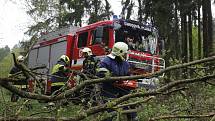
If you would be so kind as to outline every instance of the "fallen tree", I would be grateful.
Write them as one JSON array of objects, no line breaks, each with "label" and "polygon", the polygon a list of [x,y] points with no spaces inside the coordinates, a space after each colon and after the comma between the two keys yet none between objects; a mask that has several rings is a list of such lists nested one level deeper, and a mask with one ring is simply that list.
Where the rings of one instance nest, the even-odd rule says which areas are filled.
[{"label": "fallen tree", "polygon": [[[112,100],[106,103],[96,106],[94,106],[76,115],[76,116],[64,118],[58,118],[61,120],[67,120],[78,121],[84,119],[89,116],[102,112],[104,112],[110,109],[117,111],[119,109],[126,106],[137,106],[147,102],[149,100],[159,95],[170,95],[177,92],[185,89],[186,88],[181,88],[181,85],[199,82],[207,82],[213,80],[215,77],[215,75],[211,74],[213,75],[205,75],[202,77],[186,79],[178,80],[173,80],[166,84],[162,85],[158,88],[154,90],[143,91],[139,91],[125,95],[119,98],[115,99]],[[53,96],[49,96],[41,94],[33,93],[24,91],[17,88],[10,83],[9,82],[17,81],[16,79],[12,78],[0,78],[0,85],[10,91],[17,94],[22,97],[30,99],[38,100],[51,101],[56,101],[66,99],[71,97],[74,93],[79,91],[83,89],[86,85],[95,84],[105,82],[112,82],[122,80],[128,80],[145,78],[154,77],[162,74],[167,72],[182,68],[186,68],[193,65],[210,62],[215,60],[215,56],[191,62],[168,67],[166,69],[153,73],[149,74],[137,75],[130,76],[114,77],[103,78],[89,79],[85,81],[71,89],[67,90],[59,95]],[[24,65],[16,62],[15,55],[13,55],[14,59],[15,65],[20,68],[26,77],[35,79],[37,83],[40,83],[36,75],[29,69]],[[170,115],[172,116],[167,116],[151,118],[148,120],[156,120],[172,118],[187,118],[194,117],[196,116],[174,116]],[[136,97],[140,97],[145,99],[141,101],[138,100],[132,103],[130,103],[126,102],[130,100],[133,98],[138,98]],[[213,113],[202,115],[200,116],[204,117],[213,117],[215,113],[211,112]],[[55,118],[51,117],[49,118],[41,118],[41,120],[58,120]],[[22,117],[17,120],[27,120],[30,118],[26,117]],[[127,111],[123,111],[120,113],[132,112],[132,110],[128,110]],[[31,119],[33,120],[37,120],[39,118],[35,117]],[[134,109],[133,111],[138,111]],[[1,118],[2,120],[6,118]]]}]

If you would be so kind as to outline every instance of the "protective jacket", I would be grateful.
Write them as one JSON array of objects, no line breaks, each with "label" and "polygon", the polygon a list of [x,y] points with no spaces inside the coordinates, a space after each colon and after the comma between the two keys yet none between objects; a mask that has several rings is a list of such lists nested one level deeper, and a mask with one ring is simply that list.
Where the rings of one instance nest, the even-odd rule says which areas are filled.
[{"label": "protective jacket", "polygon": [[[15,86],[19,88],[27,88],[27,77],[25,80],[21,80],[14,83],[12,84]],[[15,73],[21,72],[21,70],[15,66],[14,65],[10,71],[8,76],[10,77],[12,74],[17,74]]]},{"label": "protective jacket", "polygon": [[99,60],[95,55],[91,55],[87,57],[83,62],[83,73],[91,75],[95,75],[96,74],[96,70],[98,65]]},{"label": "protective jacket", "polygon": [[15,66],[13,66],[12,69],[11,69],[9,74],[14,74],[21,71],[20,69]]},{"label": "protective jacket", "polygon": [[[129,74],[129,66],[130,66],[128,62],[126,61],[119,62],[114,59],[111,58],[107,56],[107,57],[104,58],[100,63],[99,68],[105,68],[112,74],[110,75],[116,77],[121,76],[128,76]],[[103,94],[104,96],[112,98],[116,98],[129,93],[130,91],[131,90],[124,89],[114,86],[114,83],[116,82],[104,82],[103,84],[102,82],[102,86]],[[100,73],[97,73],[99,74],[97,75],[101,77],[105,75],[103,75]]]},{"label": "protective jacket", "polygon": [[66,67],[66,63],[64,61],[60,60],[59,60],[53,68],[52,71],[51,82],[52,82],[51,86],[61,86],[65,85],[65,81],[67,80],[67,72],[68,72]]}]

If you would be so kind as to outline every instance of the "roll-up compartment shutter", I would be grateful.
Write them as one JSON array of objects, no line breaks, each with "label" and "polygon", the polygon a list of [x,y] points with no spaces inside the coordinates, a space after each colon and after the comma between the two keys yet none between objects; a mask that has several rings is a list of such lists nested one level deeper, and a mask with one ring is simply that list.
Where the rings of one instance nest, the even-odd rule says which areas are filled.
[{"label": "roll-up compartment shutter", "polygon": [[28,67],[31,68],[35,68],[33,67],[37,66],[37,55],[38,49],[32,49],[29,54],[28,61]]},{"label": "roll-up compartment shutter", "polygon": [[51,44],[51,50],[50,65],[50,69],[52,69],[52,68],[57,62],[61,55],[66,54],[66,52],[67,42],[65,41],[61,41],[61,42],[53,44],[52,46]]},{"label": "roll-up compartment shutter", "polygon": [[[48,69],[49,67],[49,50],[50,46],[47,46],[39,48],[38,55],[37,64],[38,66],[42,66],[45,65]],[[40,73],[41,73],[45,74],[49,71],[46,69],[41,69],[37,71]]]}]

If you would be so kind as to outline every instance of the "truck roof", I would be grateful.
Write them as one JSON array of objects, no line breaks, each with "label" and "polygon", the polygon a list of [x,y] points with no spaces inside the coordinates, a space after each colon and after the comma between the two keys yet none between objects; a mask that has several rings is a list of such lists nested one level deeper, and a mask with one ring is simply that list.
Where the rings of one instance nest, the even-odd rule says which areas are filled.
[{"label": "truck roof", "polygon": [[40,37],[38,42],[40,43],[41,42],[54,39],[60,37],[60,36],[73,35],[75,34],[79,27],[74,26],[70,25],[68,26],[66,26],[62,28],[60,28],[54,31],[50,32],[46,34],[41,35],[41,37]]},{"label": "truck roof", "polygon": [[109,25],[113,23],[113,20],[104,20],[106,21],[101,21],[91,24],[88,25],[83,27],[78,28],[77,32],[83,31],[94,28],[98,27],[99,26],[106,25],[110,24]]},{"label": "truck roof", "polygon": [[91,24],[88,25],[83,27],[79,27],[70,25],[54,30],[56,31],[49,32],[45,34],[41,35],[41,37],[40,37],[38,42],[40,43],[46,41],[50,40],[64,36],[69,35],[74,35],[78,32],[81,32],[89,29],[96,28],[94,27],[110,24],[114,23],[113,22],[112,20],[108,20],[104,21],[101,21]]},{"label": "truck roof", "polygon": [[[105,25],[109,25],[113,24],[114,21],[112,20],[104,20],[106,21],[101,21],[91,24],[87,25],[83,27],[79,27],[70,25],[54,30],[56,31],[49,32],[46,34],[41,35],[41,37],[39,39],[39,43],[43,42],[44,41],[50,40],[64,36],[69,35],[75,35],[77,33],[85,31],[90,29],[95,28],[99,26]],[[130,20],[126,20],[127,22],[141,25],[139,22]],[[119,19],[119,21],[124,21],[121,19]],[[146,25],[142,24],[143,25],[145,26]],[[147,27],[149,27],[148,25]]]}]

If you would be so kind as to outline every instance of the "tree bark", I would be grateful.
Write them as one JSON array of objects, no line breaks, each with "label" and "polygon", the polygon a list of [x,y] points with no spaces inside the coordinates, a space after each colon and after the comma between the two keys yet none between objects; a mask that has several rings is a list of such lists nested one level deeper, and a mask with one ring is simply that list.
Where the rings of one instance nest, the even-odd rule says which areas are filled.
[{"label": "tree bark", "polygon": [[186,15],[181,15],[182,19],[181,21],[182,27],[182,62],[186,63],[187,61],[188,63],[188,58],[187,54],[188,56],[187,51],[188,53],[187,48],[187,20],[186,19],[187,15],[185,14]]},{"label": "tree bark", "polygon": [[213,28],[212,17],[211,4],[211,0],[207,0],[207,7],[208,21],[208,39],[209,49],[208,52],[209,50],[208,55],[209,57],[213,52]]},{"label": "tree bark", "polygon": [[179,34],[178,36],[179,27],[177,26],[179,26],[178,22],[179,24],[178,17],[178,0],[176,0],[175,3],[174,15],[175,21],[175,53],[176,59],[180,60],[178,59],[180,59],[181,45],[179,41],[179,36],[178,38]]},{"label": "tree bark", "polygon": [[190,11],[188,17],[188,29],[189,33],[188,31],[189,35],[189,61],[193,61],[193,49],[192,36],[192,13],[191,15],[192,11]]},{"label": "tree bark", "polygon": [[198,0],[198,59],[201,59],[202,57],[202,45],[201,32],[201,11],[200,13],[201,5],[201,0]]},{"label": "tree bark", "polygon": [[143,13],[142,2],[142,0],[138,0],[138,6],[139,4],[138,9],[138,18],[139,22],[142,22],[143,20],[143,15],[142,17]]},{"label": "tree bark", "polygon": [[209,56],[207,55],[208,51],[208,47],[207,49],[208,42],[207,27],[207,16],[206,7],[206,3],[204,0],[203,5],[203,10],[202,8],[203,17],[203,56],[205,57]]}]

